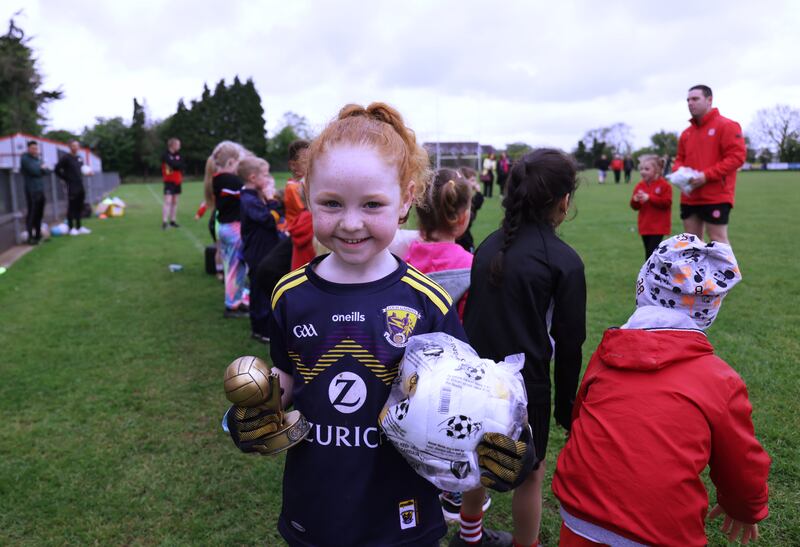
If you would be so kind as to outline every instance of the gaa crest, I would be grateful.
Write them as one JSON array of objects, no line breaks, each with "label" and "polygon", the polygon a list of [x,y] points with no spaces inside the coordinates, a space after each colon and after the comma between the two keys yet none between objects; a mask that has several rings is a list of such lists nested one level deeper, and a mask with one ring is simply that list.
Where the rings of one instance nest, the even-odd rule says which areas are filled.
[{"label": "gaa crest", "polygon": [[394,347],[402,348],[406,346],[409,338],[413,332],[420,314],[417,310],[403,306],[387,306],[383,311],[386,318],[386,330],[384,334],[385,339]]}]

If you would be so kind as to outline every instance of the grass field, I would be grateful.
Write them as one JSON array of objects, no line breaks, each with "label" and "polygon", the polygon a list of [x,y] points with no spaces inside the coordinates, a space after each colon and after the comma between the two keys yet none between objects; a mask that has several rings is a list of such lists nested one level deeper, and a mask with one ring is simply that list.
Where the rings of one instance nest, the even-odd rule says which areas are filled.
[{"label": "grass field", "polygon": [[[223,368],[239,354],[266,354],[264,347],[250,340],[247,319],[224,320],[222,284],[203,272],[202,248],[209,239],[205,222],[191,219],[201,195],[201,184],[188,183],[182,197],[178,230],[160,230],[161,185],[125,185],[116,193],[129,204],[125,218],[86,223],[95,233],[77,238],[60,237],[33,250],[0,277],[0,544],[44,545],[67,544],[281,544],[275,525],[280,505],[282,459],[241,455],[219,427],[227,405],[222,389]],[[796,258],[800,236],[800,175],[787,173],[742,173],[729,233],[745,279],[728,297],[709,335],[719,354],[741,374],[749,386],[757,435],[772,456],[770,517],[762,524],[762,545],[800,546],[800,261]],[[632,310],[634,281],[644,256],[633,213],[627,206],[631,185],[597,185],[593,172],[587,172],[576,197],[577,216],[562,227],[563,238],[581,254],[586,266],[589,301],[584,355],[587,360],[607,327],[622,324]],[[477,242],[499,225],[499,199],[488,200],[473,229]],[[490,527],[511,529],[509,495],[496,495],[487,519]],[[547,490],[542,541],[555,546],[559,522],[556,501]],[[563,443],[563,434],[553,425],[549,472]],[[708,526],[711,545],[724,545],[716,522]],[[170,273],[170,263],[183,264],[183,272]],[[675,206],[673,230],[680,229]]]}]

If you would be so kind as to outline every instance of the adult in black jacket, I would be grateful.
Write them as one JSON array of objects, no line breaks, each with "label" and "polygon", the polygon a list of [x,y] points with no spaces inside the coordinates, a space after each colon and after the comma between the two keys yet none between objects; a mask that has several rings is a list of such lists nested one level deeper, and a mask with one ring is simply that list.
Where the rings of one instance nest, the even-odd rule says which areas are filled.
[{"label": "adult in black jacket", "polygon": [[475,246],[473,236],[471,232],[471,228],[477,216],[478,211],[480,210],[484,202],[484,197],[480,190],[480,186],[477,181],[477,174],[474,169],[467,167],[461,167],[459,170],[463,176],[467,179],[473,189],[473,193],[470,210],[470,220],[466,231],[455,242],[471,253],[475,251]]},{"label": "adult in black jacket", "polygon": [[23,176],[25,184],[25,194],[27,206],[26,227],[28,234],[27,244],[36,245],[41,240],[41,225],[45,203],[44,184],[44,175],[49,172],[39,155],[39,147],[37,141],[29,141],[26,153],[22,155],[20,163],[20,170]]},{"label": "adult in black jacket", "polygon": [[624,172],[625,184],[630,183],[631,178],[631,174],[634,166],[633,160],[630,155],[626,155],[623,161],[623,168]]},{"label": "adult in black jacket", "polygon": [[81,226],[81,219],[85,198],[82,169],[84,164],[80,154],[80,145],[78,141],[73,140],[69,142],[70,153],[62,155],[59,159],[54,170],[55,174],[64,181],[67,187],[68,204],[67,211],[67,220],[71,236],[92,233],[89,229]]},{"label": "adult in black jacket", "polygon": [[595,161],[595,166],[598,170],[598,181],[600,184],[604,184],[610,165],[610,162],[604,153],[600,158]]},{"label": "adult in black jacket", "polygon": [[[502,227],[490,235],[477,249],[472,268],[470,289],[465,311],[464,326],[471,344],[481,357],[499,361],[512,354],[525,353],[525,363],[522,373],[528,396],[528,419],[532,429],[534,446],[539,460],[544,460],[548,441],[551,404],[550,361],[555,358],[555,420],[568,431],[582,363],[581,347],[585,337],[586,288],[583,263],[577,253],[556,235],[555,229],[565,219],[571,198],[576,187],[576,169],[573,161],[559,150],[539,149],[525,156],[512,166],[503,203],[505,211]],[[543,464],[516,489],[512,504],[515,543],[531,546],[538,537],[541,515],[541,490],[545,472]],[[462,514],[470,515],[479,514],[484,492],[464,493]]]}]

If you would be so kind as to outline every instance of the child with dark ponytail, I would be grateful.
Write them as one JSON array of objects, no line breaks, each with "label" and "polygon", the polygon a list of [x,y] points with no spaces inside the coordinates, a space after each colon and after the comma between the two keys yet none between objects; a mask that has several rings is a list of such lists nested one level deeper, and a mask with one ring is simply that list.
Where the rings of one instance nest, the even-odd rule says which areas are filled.
[{"label": "child with dark ponytail", "polygon": [[[526,155],[512,166],[503,203],[505,213],[501,228],[490,235],[477,249],[472,267],[470,290],[465,310],[464,325],[471,343],[480,356],[497,361],[516,353],[525,353],[523,375],[528,396],[528,415],[537,457],[542,463],[514,492],[512,504],[514,545],[537,546],[541,520],[542,502],[541,495],[551,410],[550,360],[555,358],[555,421],[568,431],[582,362],[581,346],[585,338],[586,288],[583,263],[577,253],[556,235],[556,229],[565,219],[577,185],[575,165],[570,158],[558,150],[540,149]],[[464,494],[461,512],[462,523],[481,519],[484,493],[479,489]]]}]

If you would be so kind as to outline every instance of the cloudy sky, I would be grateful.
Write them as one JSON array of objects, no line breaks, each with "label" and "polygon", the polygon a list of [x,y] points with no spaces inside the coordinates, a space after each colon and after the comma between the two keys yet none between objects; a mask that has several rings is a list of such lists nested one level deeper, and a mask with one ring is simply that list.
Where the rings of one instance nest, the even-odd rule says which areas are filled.
[{"label": "cloudy sky", "polygon": [[800,51],[800,2],[767,0],[757,3],[740,0],[692,2],[618,1],[586,2],[354,1],[172,0],[168,1],[3,0],[0,13],[5,22],[20,8],[25,11],[15,19],[31,38],[47,88],[62,88],[66,98],[49,106],[50,128],[79,130],[97,117],[131,117],[133,96],[145,100],[151,117],[161,119],[174,112],[178,99],[198,98],[204,82],[252,77],[261,96],[270,132],[287,110],[304,116],[318,129],[346,102],[386,101],[397,107],[423,140],[474,140],[498,146],[517,141],[571,149],[588,129],[624,122],[631,126],[636,146],[646,145],[651,134],[661,129],[680,131],[686,124],[685,89],[698,82],[713,87],[716,107],[748,129],[756,110],[782,103],[800,107],[800,77],[797,56]]}]

